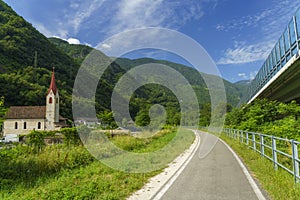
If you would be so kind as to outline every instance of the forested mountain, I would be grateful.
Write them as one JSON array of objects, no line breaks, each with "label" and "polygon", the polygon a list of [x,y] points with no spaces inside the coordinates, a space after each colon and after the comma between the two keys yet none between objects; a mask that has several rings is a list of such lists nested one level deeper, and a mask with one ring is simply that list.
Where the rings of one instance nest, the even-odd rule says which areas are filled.
[{"label": "forested mountain", "polygon": [[[75,61],[53,45],[45,36],[40,33],[29,23],[16,13],[6,4],[2,1],[0,1],[0,85],[0,96],[5,97],[5,106],[16,105],[45,105],[45,95],[49,84],[52,67],[55,67],[56,75],[58,84],[63,101],[61,102],[63,107],[62,114],[65,116],[71,116],[68,114],[71,110],[70,104],[71,100],[70,95],[74,78],[79,65]],[[37,64],[34,68],[35,53],[36,55]]]},{"label": "forested mountain", "polygon": [[53,44],[49,42],[47,38],[36,30],[31,24],[25,21],[22,17],[18,15],[6,4],[2,1],[0,1],[0,61],[1,71],[8,72],[19,70],[23,68],[28,66],[32,66],[34,61],[35,52],[37,52],[38,63],[38,67],[45,68],[50,70],[54,67],[57,67],[57,70],[65,74],[69,74],[75,71],[77,67],[77,63],[72,59],[65,54],[60,51]]},{"label": "forested mountain", "polygon": [[[195,90],[198,95],[198,99],[200,103],[202,105],[209,102],[210,98],[208,92],[207,87],[203,78],[204,76],[208,79],[212,79],[216,78],[215,76],[206,74],[204,73],[199,73],[196,69],[180,64],[164,60],[157,60],[149,58],[143,58],[131,60],[132,59],[123,58],[119,58],[114,61],[118,64],[126,71],[136,66],[145,64],[150,63],[156,63],[166,65],[176,70],[181,74],[188,80]],[[241,89],[234,84],[231,83],[223,79],[224,83],[225,89],[226,90],[227,102],[233,106],[236,106],[240,100],[243,94]]]},{"label": "forested mountain", "polygon": [[[93,48],[83,45],[74,45],[57,38],[47,38],[36,30],[34,27],[19,16],[7,5],[0,0],[0,97],[4,97],[6,107],[13,105],[45,105],[45,95],[50,83],[51,69],[55,67],[57,83],[61,97],[61,114],[66,117],[72,118],[72,113],[71,108],[73,84],[78,70],[81,64]],[[166,61],[157,60],[146,58],[132,60],[123,58],[120,58],[110,64],[99,82],[96,94],[96,109],[99,114],[109,112],[111,104],[110,99],[113,89],[119,78],[128,70],[138,65],[149,63],[165,64],[173,68],[185,76],[196,92],[201,109],[209,108],[210,99],[208,94],[207,87],[199,73],[195,73],[195,69],[179,64]],[[169,114],[168,123],[173,124],[178,123],[180,109],[178,101],[172,92],[166,88],[158,85],[149,84],[140,88],[132,95],[130,103],[130,113],[132,117],[143,122],[143,117],[148,117],[146,116],[151,105],[156,104],[160,104],[164,106]],[[233,105],[236,105],[240,98],[240,94],[237,88],[231,83],[224,81],[228,102]],[[99,59],[106,63],[110,63],[112,59],[98,51]],[[201,74],[204,76],[215,77],[205,74]]]},{"label": "forested mountain", "polygon": [[[50,82],[52,68],[55,67],[55,72],[57,83],[61,97],[61,114],[66,117],[72,118],[71,105],[71,98],[74,81],[78,70],[83,59],[92,48],[82,45],[78,45],[72,50],[72,45],[67,44],[67,48],[63,48],[65,41],[53,39],[51,41],[39,32],[29,23],[16,13],[6,4],[0,0],[0,89],[0,97],[4,96],[6,108],[12,105],[45,105],[45,95],[49,86]],[[101,86],[98,93],[98,98],[104,99],[104,103],[102,107],[97,107],[102,110],[109,109],[110,103],[107,99],[116,75],[120,72],[125,72],[118,65],[112,64],[105,74],[106,81],[99,81]],[[108,59],[103,53],[103,59]],[[78,55],[75,51],[80,50]],[[35,63],[35,56],[36,58],[36,66]]]},{"label": "forested mountain", "polygon": [[241,98],[242,100],[243,98],[243,96],[247,94],[247,91],[249,86],[251,82],[251,80],[242,80],[234,83],[235,89],[236,87],[238,91]]},{"label": "forested mountain", "polygon": [[68,42],[58,38],[50,37],[52,38],[48,38],[48,40],[69,56],[73,58],[78,64],[81,64],[85,58],[93,49],[94,48],[84,45],[78,44],[69,44]]}]

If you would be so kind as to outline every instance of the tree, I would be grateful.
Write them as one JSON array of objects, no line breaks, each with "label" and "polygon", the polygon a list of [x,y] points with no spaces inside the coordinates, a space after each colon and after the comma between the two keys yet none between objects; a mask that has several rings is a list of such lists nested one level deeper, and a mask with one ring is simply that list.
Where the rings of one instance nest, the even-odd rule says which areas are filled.
[{"label": "tree", "polygon": [[0,132],[2,131],[3,123],[5,119],[5,115],[7,110],[4,106],[4,99],[3,95],[0,99]]},{"label": "tree", "polygon": [[149,115],[148,110],[144,109],[139,112],[138,113],[135,119],[135,123],[139,126],[146,126],[150,124],[150,119]]},{"label": "tree", "polygon": [[27,139],[29,146],[32,146],[36,152],[40,152],[46,145],[44,140],[45,136],[46,135],[42,132],[36,131],[35,130],[31,131],[27,136]]},{"label": "tree", "polygon": [[113,116],[113,112],[112,111],[108,111],[106,110],[102,112],[97,115],[97,116],[100,120],[103,125],[104,128],[109,129],[114,129],[118,127],[115,121]]},{"label": "tree", "polygon": [[200,120],[199,125],[202,126],[208,126],[210,124],[211,116],[211,104],[209,103],[205,104],[204,105],[200,112]]}]

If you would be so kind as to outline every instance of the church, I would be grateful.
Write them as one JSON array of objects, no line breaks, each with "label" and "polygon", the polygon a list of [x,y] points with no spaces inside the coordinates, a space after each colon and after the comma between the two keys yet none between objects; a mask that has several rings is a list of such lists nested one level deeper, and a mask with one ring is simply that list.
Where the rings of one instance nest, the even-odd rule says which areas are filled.
[{"label": "church", "polygon": [[47,92],[46,99],[46,106],[14,106],[10,107],[6,115],[6,119],[3,125],[3,133],[5,137],[11,134],[16,135],[25,135],[29,133],[33,130],[41,131],[54,130],[58,130],[63,127],[66,127],[66,119],[60,116],[59,111],[59,93],[56,85],[54,69],[53,68],[50,86]]}]

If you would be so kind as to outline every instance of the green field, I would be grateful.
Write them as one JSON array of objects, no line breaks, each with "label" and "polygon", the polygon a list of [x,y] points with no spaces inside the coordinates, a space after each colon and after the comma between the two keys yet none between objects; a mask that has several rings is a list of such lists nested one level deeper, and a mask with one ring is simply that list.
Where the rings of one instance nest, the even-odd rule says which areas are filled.
[{"label": "green field", "polygon": [[[2,149],[0,152],[0,168],[1,172],[0,179],[0,199],[124,199],[132,193],[140,188],[147,182],[149,178],[161,172],[162,169],[147,173],[129,173],[118,171],[108,167],[97,160],[81,145],[77,145],[55,144],[57,145],[47,146],[37,153],[34,148],[26,145],[18,145],[11,149]],[[175,137],[180,139],[175,141],[178,150],[169,154],[169,159],[173,160],[177,156],[193,142],[195,136],[191,131],[183,130],[177,133],[175,129],[163,131],[150,138],[144,139],[140,139],[128,136],[111,137],[110,140],[118,146],[126,150],[138,153],[143,152],[150,152],[158,150],[167,144],[172,142]]]}]

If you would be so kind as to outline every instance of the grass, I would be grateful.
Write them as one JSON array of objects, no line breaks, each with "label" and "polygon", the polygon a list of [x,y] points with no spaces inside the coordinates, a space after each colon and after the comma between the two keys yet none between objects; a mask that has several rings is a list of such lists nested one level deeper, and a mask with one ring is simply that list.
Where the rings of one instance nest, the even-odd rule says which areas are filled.
[{"label": "grass", "polygon": [[[161,172],[161,169],[145,173],[127,173],[110,168],[94,158],[83,146],[74,146],[58,145],[48,146],[39,153],[33,153],[29,147],[20,145],[12,149],[0,151],[0,199],[98,199],[126,199],[130,194],[139,189],[147,182],[149,178]],[[125,136],[115,137],[110,139],[118,146],[130,149],[133,152],[150,152],[158,150],[167,144],[172,142],[176,135],[174,130],[164,131],[149,139],[138,139],[133,137]],[[190,131],[184,130],[179,132],[178,139],[173,143],[179,148],[174,152],[170,152],[165,159],[173,159],[181,153],[184,149],[188,148],[194,139],[194,134]]]},{"label": "grass", "polygon": [[[111,138],[111,140],[114,144],[123,149],[127,151],[133,152],[140,153],[152,152],[160,149],[170,142],[175,138],[177,134],[175,130],[169,131],[171,130],[163,130],[151,137],[147,138],[142,138],[127,136],[118,136]],[[180,137],[180,141],[183,142],[182,140],[185,139],[190,140],[191,135],[190,134],[186,134],[187,132],[183,130],[182,129],[180,133],[179,131],[179,136],[184,135],[188,137]]]},{"label": "grass", "polygon": [[34,187],[25,188],[21,185],[11,193],[3,194],[2,199],[55,199],[125,199],[130,194],[144,185],[150,177],[158,173],[159,172],[155,172],[144,174],[131,174],[117,171],[110,168],[97,161],[90,164],[89,165],[71,170],[64,170],[53,176],[40,178]]},{"label": "grass", "polygon": [[300,200],[300,184],[295,186],[294,180],[292,175],[282,169],[274,170],[273,163],[265,158],[261,157],[258,153],[253,151],[253,150],[248,148],[243,144],[226,136],[225,134],[220,137],[235,150],[250,170],[252,172],[252,176],[258,180],[262,186],[268,193],[271,199],[276,200]]}]

